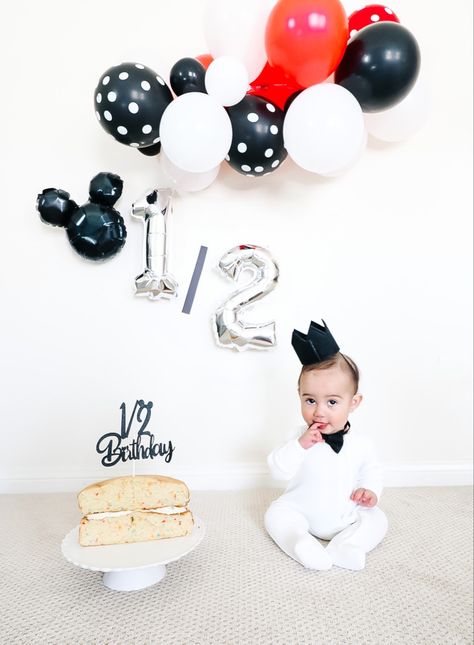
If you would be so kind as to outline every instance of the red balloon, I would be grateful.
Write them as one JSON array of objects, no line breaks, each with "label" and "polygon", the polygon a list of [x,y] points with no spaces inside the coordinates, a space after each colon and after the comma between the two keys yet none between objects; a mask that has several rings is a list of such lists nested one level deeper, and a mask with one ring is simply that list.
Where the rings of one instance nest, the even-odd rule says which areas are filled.
[{"label": "red balloon", "polygon": [[246,93],[255,96],[259,96],[269,100],[281,109],[284,109],[287,99],[296,92],[303,89],[295,84],[292,85],[288,84],[288,80],[280,70],[273,68],[267,63],[260,74],[250,85],[251,89]]},{"label": "red balloon", "polygon": [[268,60],[271,66],[281,71],[287,78],[289,82],[305,88],[323,81],[336,69],[344,54],[348,37],[348,29],[347,18],[340,0],[279,0],[270,14],[266,27],[265,42]]},{"label": "red balloon", "polygon": [[355,33],[367,26],[377,22],[390,21],[399,23],[400,21],[394,12],[389,8],[383,5],[371,4],[359,10],[354,11],[349,17],[348,21],[349,27],[349,36],[351,37],[355,35]]},{"label": "red balloon", "polygon": [[203,66],[206,71],[211,63],[212,63],[214,59],[213,59],[212,55],[208,54],[203,54],[195,57],[195,59],[199,61]]}]

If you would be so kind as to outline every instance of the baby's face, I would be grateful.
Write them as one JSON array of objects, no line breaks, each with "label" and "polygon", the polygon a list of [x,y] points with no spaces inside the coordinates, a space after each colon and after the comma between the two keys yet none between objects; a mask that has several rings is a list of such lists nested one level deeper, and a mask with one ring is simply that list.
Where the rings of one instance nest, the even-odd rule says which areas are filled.
[{"label": "baby's face", "polygon": [[362,398],[361,394],[354,394],[354,384],[348,372],[336,365],[324,370],[317,370],[306,372],[301,376],[299,393],[303,418],[309,426],[316,424],[315,427],[325,434],[329,434],[339,431],[344,428],[350,414],[359,404]]}]

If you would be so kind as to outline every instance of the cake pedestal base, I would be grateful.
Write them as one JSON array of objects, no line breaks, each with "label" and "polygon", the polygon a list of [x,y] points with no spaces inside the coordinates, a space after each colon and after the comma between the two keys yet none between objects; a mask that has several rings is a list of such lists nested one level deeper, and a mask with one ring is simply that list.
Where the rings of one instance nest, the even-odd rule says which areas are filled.
[{"label": "cake pedestal base", "polygon": [[129,591],[142,589],[150,586],[162,580],[166,574],[166,565],[157,566],[131,570],[105,572],[103,576],[103,584],[110,589],[120,591]]},{"label": "cake pedestal base", "polygon": [[81,568],[104,573],[102,580],[104,585],[113,590],[122,591],[129,591],[143,589],[155,584],[162,580],[166,575],[166,565],[180,559],[191,552],[202,540],[205,534],[205,529],[202,521],[194,516],[194,527],[192,533],[182,537],[118,545],[94,546],[83,547],[79,545],[78,538],[79,526],[70,531],[63,540],[61,547],[62,553],[66,560]]}]

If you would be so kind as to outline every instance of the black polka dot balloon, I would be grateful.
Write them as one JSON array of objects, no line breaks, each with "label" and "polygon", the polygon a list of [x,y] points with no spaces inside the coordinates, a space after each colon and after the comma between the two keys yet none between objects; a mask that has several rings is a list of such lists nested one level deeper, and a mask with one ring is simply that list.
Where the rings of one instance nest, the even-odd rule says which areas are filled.
[{"label": "black polka dot balloon", "polygon": [[226,108],[232,124],[233,134],[232,144],[226,159],[232,168],[247,176],[262,176],[272,172],[278,168],[288,155],[283,143],[283,128],[284,112],[278,107],[266,99],[256,96],[246,95],[243,100],[234,106]]},{"label": "black polka dot balloon", "polygon": [[171,91],[163,79],[155,72],[149,68],[138,63],[123,63],[107,70],[100,79],[94,94],[94,101],[97,118],[104,129],[118,141],[126,145],[139,148],[155,145],[159,142],[159,128],[162,115],[166,108],[173,99]]}]

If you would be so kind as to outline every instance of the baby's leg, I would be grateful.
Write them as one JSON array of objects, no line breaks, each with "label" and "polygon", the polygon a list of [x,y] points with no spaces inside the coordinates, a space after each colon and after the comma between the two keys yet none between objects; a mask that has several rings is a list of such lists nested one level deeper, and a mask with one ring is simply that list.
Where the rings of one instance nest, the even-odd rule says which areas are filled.
[{"label": "baby's leg", "polygon": [[269,508],[264,517],[265,526],[270,536],[283,551],[308,569],[327,570],[331,568],[332,562],[325,549],[309,532],[309,525],[304,515],[289,505],[283,502],[275,502]]},{"label": "baby's leg", "polygon": [[362,570],[365,566],[365,554],[373,549],[381,542],[387,531],[388,524],[386,516],[381,509],[377,507],[371,508],[365,508],[359,507],[358,511],[359,519],[334,537],[327,546],[327,550],[336,566],[354,570]]}]

